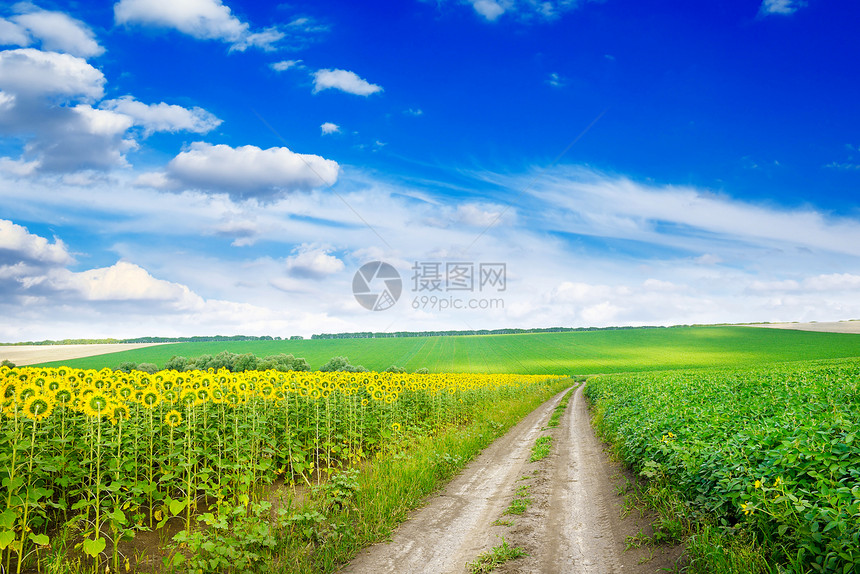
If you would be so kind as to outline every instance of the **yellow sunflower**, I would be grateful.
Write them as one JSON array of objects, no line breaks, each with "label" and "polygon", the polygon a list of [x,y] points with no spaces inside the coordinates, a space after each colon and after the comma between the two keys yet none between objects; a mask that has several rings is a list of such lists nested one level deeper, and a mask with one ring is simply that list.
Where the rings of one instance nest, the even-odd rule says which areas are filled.
[{"label": "yellow sunflower", "polygon": [[174,409],[169,411],[165,416],[164,420],[166,424],[174,428],[181,424],[182,420],[182,416],[180,412]]},{"label": "yellow sunflower", "polygon": [[35,421],[43,420],[49,416],[53,410],[55,403],[52,397],[48,394],[39,393],[29,397],[24,401],[23,406],[22,413],[28,418]]}]

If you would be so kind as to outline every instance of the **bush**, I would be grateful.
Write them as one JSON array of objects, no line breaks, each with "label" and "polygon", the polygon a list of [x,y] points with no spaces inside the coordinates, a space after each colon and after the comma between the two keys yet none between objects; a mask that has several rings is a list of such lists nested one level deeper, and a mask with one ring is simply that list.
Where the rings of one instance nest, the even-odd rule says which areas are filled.
[{"label": "bush", "polygon": [[178,356],[174,356],[165,363],[164,369],[167,370],[183,371],[187,370],[189,361],[186,357]]},{"label": "bush", "polygon": [[159,371],[159,369],[157,365],[153,363],[140,363],[135,369],[142,372],[150,373],[148,374],[153,374]]}]

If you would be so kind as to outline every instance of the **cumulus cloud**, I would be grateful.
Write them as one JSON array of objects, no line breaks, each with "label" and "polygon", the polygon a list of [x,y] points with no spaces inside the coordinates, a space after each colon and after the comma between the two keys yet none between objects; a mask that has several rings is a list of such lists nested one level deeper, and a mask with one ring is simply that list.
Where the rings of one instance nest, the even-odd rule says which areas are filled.
[{"label": "cumulus cloud", "polygon": [[782,15],[788,15],[792,14],[802,7],[806,6],[806,2],[799,0],[763,0],[759,13],[763,15],[777,14]]},{"label": "cumulus cloud", "polygon": [[166,173],[167,181],[175,187],[196,189],[213,192],[225,192],[240,198],[256,197],[262,199],[272,198],[293,191],[310,189],[334,184],[338,177],[339,167],[337,163],[316,155],[296,153],[283,146],[265,149],[250,145],[233,148],[224,144],[214,145],[203,142],[196,142],[169,162]]},{"label": "cumulus cloud", "polygon": [[104,94],[105,75],[82,58],[67,54],[42,51],[30,48],[0,51],[0,89],[8,93],[29,97],[60,97],[88,101],[99,100]]},{"label": "cumulus cloud", "polygon": [[[99,108],[91,106],[104,95],[105,76],[81,57],[55,52],[45,52],[31,48],[0,51],[0,134],[20,137],[25,143],[22,158],[4,158],[3,167],[8,173],[26,176],[38,171],[69,172],[91,169],[101,170],[127,165],[126,153],[139,147],[137,139],[141,134],[146,137],[157,131],[205,133],[220,125],[221,120],[199,107],[189,109],[165,103],[147,105],[129,96],[102,102]],[[135,126],[141,126],[141,131],[129,132]]]},{"label": "cumulus cloud", "polygon": [[366,96],[382,91],[382,87],[371,83],[361,78],[354,72],[338,69],[320,69],[314,73],[314,93],[329,89],[334,89],[357,95]]},{"label": "cumulus cloud", "polygon": [[321,279],[345,269],[344,262],[329,253],[330,249],[312,245],[304,244],[297,248],[295,254],[287,258],[286,262],[287,270],[291,275],[304,278]]},{"label": "cumulus cloud", "polygon": [[104,48],[99,45],[92,30],[85,24],[61,12],[43,10],[29,4],[22,3],[15,6],[23,8],[23,12],[10,18],[10,21],[20,27],[24,41],[10,42],[22,46],[26,46],[31,44],[30,38],[41,43],[42,50],[64,52],[75,56],[86,57],[98,56],[104,53]]},{"label": "cumulus cloud", "polygon": [[327,135],[336,133],[340,132],[340,127],[336,124],[330,122],[326,122],[320,125],[322,135]]},{"label": "cumulus cloud", "polygon": [[46,238],[30,233],[27,228],[16,224],[8,220],[0,219],[0,266],[18,263],[45,265],[67,265],[73,261],[64,243],[56,237],[53,243],[49,242]]},{"label": "cumulus cloud", "polygon": [[131,117],[135,124],[143,127],[146,135],[150,135],[155,132],[172,132],[185,131],[202,134],[207,133],[218,127],[223,122],[213,114],[199,107],[187,108],[162,102],[157,104],[145,104],[137,100],[132,96],[124,96],[120,98],[101,102],[100,107]]},{"label": "cumulus cloud", "polygon": [[243,50],[252,47],[268,50],[273,49],[276,43],[283,39],[285,34],[276,28],[269,28],[253,31],[248,23],[242,21],[233,14],[230,8],[218,0],[185,0],[181,2],[169,0],[121,0],[114,5],[115,22],[120,25],[136,25],[174,29],[197,39],[206,40],[218,40],[231,44],[231,50]]}]

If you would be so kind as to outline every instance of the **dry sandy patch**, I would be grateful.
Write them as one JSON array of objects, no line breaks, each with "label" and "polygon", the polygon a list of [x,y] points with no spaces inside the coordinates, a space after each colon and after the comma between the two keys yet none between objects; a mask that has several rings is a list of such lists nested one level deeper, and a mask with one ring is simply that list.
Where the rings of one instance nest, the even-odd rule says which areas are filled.
[{"label": "dry sandy patch", "polygon": [[18,366],[31,365],[45,362],[66,360],[118,352],[157,345],[166,343],[116,343],[112,344],[82,344],[60,345],[40,345],[0,346],[0,361],[6,359]]}]

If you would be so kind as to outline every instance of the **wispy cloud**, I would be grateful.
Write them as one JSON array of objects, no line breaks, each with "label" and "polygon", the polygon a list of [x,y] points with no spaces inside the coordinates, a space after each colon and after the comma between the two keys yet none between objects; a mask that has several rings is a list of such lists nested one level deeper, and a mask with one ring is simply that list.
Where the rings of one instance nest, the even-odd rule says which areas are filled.
[{"label": "wispy cloud", "polygon": [[773,14],[784,15],[789,15],[794,13],[799,9],[806,6],[806,2],[802,0],[763,0],[759,12],[762,15],[769,15]]}]

